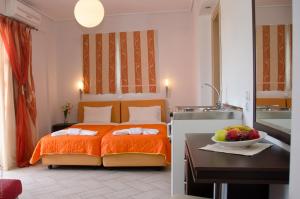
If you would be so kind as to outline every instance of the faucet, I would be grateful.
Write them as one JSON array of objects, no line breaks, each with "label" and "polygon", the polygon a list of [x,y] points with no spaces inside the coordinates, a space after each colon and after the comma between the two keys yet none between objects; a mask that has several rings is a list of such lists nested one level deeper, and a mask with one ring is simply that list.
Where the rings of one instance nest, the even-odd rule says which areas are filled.
[{"label": "faucet", "polygon": [[204,83],[203,86],[207,86],[214,90],[217,94],[218,95],[218,99],[216,103],[216,105],[217,109],[221,109],[222,107],[221,97],[220,93],[214,85],[208,83]]}]

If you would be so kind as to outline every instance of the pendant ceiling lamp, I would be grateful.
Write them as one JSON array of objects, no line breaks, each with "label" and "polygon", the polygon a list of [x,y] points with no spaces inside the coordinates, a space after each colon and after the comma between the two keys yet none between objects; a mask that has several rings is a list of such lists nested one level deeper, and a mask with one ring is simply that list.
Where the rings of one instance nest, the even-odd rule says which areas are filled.
[{"label": "pendant ceiling lamp", "polygon": [[92,28],[95,27],[101,23],[104,17],[104,8],[100,0],[79,0],[76,4],[74,9],[74,13],[76,21],[81,25],[88,28]]}]

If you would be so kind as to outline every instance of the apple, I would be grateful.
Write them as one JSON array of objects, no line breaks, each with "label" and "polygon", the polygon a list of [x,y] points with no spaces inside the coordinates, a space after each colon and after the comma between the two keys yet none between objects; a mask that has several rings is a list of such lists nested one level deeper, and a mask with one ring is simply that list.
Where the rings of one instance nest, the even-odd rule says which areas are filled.
[{"label": "apple", "polygon": [[227,130],[222,130],[224,129],[215,131],[215,139],[218,141],[225,141],[227,133]]},{"label": "apple", "polygon": [[256,129],[252,129],[248,134],[249,140],[258,139],[260,137],[259,133]]},{"label": "apple", "polygon": [[249,139],[249,133],[245,131],[241,131],[240,133],[239,131],[238,138],[239,141],[244,141]]},{"label": "apple", "polygon": [[239,130],[233,129],[229,131],[228,131],[225,139],[227,140],[225,141],[237,141],[239,137],[238,134],[239,136]]}]

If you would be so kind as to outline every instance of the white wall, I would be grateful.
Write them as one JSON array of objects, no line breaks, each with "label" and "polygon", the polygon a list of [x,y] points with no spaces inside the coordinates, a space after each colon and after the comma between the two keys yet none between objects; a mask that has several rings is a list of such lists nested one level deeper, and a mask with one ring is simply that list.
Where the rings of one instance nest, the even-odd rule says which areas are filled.
[{"label": "white wall", "polygon": [[37,108],[37,129],[40,137],[49,131],[54,119],[52,116],[54,116],[54,112],[57,111],[57,106],[58,108],[56,97],[57,90],[56,83],[57,85],[56,72],[56,30],[55,23],[47,17],[42,17],[42,24],[38,27],[38,31],[32,30],[32,55],[33,75],[35,83],[36,94]]},{"label": "white wall", "polygon": [[[300,122],[299,124],[300,118],[300,80],[299,76],[300,72],[300,58],[298,55],[300,51],[300,41],[299,36],[293,37],[294,41],[293,42],[293,50],[294,54],[293,59],[293,82],[292,105],[293,106],[292,113],[292,123],[291,146],[291,152],[290,175],[290,199],[298,199],[300,194],[299,183],[300,185],[300,174],[299,170],[300,164],[300,155],[299,157],[300,145],[299,143],[300,139]],[[300,1],[296,0],[293,0],[293,35],[299,35],[300,35]]]},{"label": "white wall", "polygon": [[221,14],[221,52],[222,74],[222,85],[223,95],[222,93],[223,102],[244,108],[245,122],[252,126],[253,120],[252,106],[253,92],[253,46],[252,41],[253,37],[252,34],[252,9],[251,0],[220,0]]},{"label": "white wall", "polygon": [[5,0],[0,0],[0,13],[4,14],[5,8]]},{"label": "white wall", "polygon": [[[79,94],[75,83],[82,78],[82,68],[81,37],[82,33],[95,32],[114,32],[140,30],[155,29],[158,31],[158,49],[159,53],[158,60],[158,68],[160,81],[161,93],[154,95],[135,95],[135,97],[145,98],[160,98],[165,97],[164,92],[163,82],[166,77],[170,80],[170,89],[171,95],[169,99],[170,107],[178,105],[196,105],[200,103],[197,98],[199,94],[196,88],[199,84],[197,76],[193,47],[194,48],[193,22],[191,13],[166,13],[162,14],[153,14],[147,15],[143,14],[135,15],[110,16],[106,17],[100,26],[94,29],[88,30],[81,27],[74,21],[68,21],[57,23],[57,31],[58,36],[57,41],[58,91],[58,104],[61,106],[68,101],[77,106],[79,99]],[[134,96],[114,95],[86,95],[82,100],[105,100],[131,98]],[[71,112],[71,120],[76,122],[76,106]],[[56,118],[56,122],[62,121],[62,113],[57,111]]]},{"label": "white wall", "polygon": [[199,81],[200,91],[201,92],[199,101],[201,101],[201,105],[213,105],[212,102],[212,95],[214,91],[210,88],[206,86],[201,86],[205,83],[212,83],[212,42],[211,38],[212,34],[211,29],[211,16],[207,15],[202,15],[198,17],[198,22],[197,26],[199,30],[198,39],[199,53],[197,56],[199,60],[199,64],[198,67],[200,75]]},{"label": "white wall", "polygon": [[259,7],[256,7],[256,25],[268,25],[287,24],[291,24],[292,22],[292,6],[263,6]]},{"label": "white wall", "polygon": [[202,0],[195,0],[193,8],[193,17],[194,39],[194,52],[197,78],[196,76],[197,81],[196,88],[196,92],[200,94],[196,96],[197,98],[198,105],[212,105],[212,89],[202,86],[203,83],[212,83],[212,59],[211,55],[212,51],[211,32],[211,16],[207,15],[199,15],[201,7]]}]

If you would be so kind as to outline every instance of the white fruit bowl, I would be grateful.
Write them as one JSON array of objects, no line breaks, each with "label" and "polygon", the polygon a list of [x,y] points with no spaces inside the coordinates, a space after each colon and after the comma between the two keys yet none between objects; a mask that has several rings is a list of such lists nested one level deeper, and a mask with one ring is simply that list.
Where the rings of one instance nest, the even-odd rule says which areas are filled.
[{"label": "white fruit bowl", "polygon": [[226,147],[247,147],[254,144],[258,142],[266,137],[267,133],[260,131],[259,132],[260,137],[256,139],[244,141],[217,141],[214,136],[211,138],[214,142]]}]

